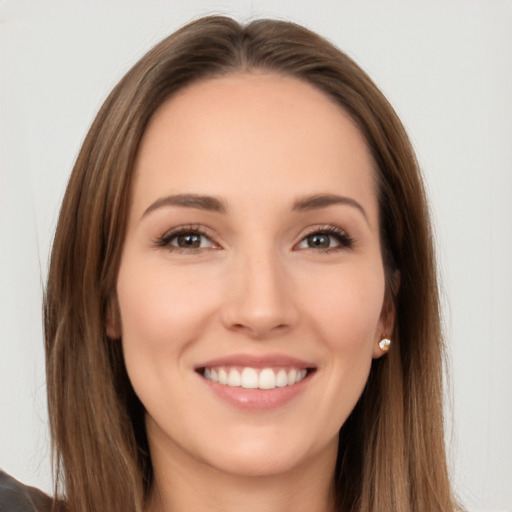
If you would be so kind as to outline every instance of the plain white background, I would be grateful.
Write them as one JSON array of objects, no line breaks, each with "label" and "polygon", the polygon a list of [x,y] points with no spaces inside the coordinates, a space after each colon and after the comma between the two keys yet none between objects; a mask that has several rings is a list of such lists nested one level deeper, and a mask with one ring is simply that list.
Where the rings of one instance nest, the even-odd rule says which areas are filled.
[{"label": "plain white background", "polygon": [[451,380],[447,393],[447,432],[455,488],[469,510],[481,512],[512,511],[512,340],[511,335],[512,297],[512,4],[511,0],[418,1],[236,0],[220,2],[198,0],[185,2],[137,1],[3,0],[0,7],[0,467],[26,483],[51,491],[40,305],[53,229],[66,182],[84,135],[103,99],[122,74],[151,46],[184,23],[203,14],[224,13],[243,19],[266,16],[295,20],[321,33],[351,55],[374,79],[394,105],[410,133],[424,172],[430,195],[438,244],[446,331],[450,357]]}]

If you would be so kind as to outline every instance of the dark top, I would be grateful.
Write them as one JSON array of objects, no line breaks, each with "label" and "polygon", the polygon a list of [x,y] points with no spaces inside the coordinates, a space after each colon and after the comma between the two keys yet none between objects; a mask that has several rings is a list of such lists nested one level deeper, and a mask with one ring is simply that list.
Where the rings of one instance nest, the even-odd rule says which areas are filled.
[{"label": "dark top", "polygon": [[38,489],[24,485],[1,470],[0,471],[0,512],[51,512],[52,508],[53,500],[48,496]]}]

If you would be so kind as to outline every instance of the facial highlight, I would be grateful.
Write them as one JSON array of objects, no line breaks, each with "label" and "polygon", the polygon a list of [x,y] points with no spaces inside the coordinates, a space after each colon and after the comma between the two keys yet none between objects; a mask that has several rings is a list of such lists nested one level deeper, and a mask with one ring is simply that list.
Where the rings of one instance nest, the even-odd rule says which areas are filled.
[{"label": "facial highlight", "polygon": [[129,378],[146,411],[146,425],[154,465],[164,459],[230,474],[257,475],[281,474],[315,463],[335,465],[338,432],[360,397],[369,374],[372,358],[382,355],[377,342],[391,332],[392,316],[384,313],[385,282],[379,235],[379,216],[372,158],[361,133],[348,115],[321,91],[295,78],[255,72],[204,80],[182,90],[157,109],[143,137],[137,156],[130,213],[116,289],[120,315],[120,324],[108,323],[109,334],[121,337]]}]

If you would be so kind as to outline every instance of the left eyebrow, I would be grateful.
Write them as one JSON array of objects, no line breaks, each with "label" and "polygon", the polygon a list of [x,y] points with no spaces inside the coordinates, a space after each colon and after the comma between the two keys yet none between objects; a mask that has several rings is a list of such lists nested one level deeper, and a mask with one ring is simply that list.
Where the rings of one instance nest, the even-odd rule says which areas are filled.
[{"label": "left eyebrow", "polygon": [[359,202],[352,198],[333,194],[318,194],[316,195],[306,196],[295,201],[292,207],[292,211],[302,212],[320,209],[339,204],[350,206],[356,209],[361,213],[368,224],[370,224],[365,210]]}]

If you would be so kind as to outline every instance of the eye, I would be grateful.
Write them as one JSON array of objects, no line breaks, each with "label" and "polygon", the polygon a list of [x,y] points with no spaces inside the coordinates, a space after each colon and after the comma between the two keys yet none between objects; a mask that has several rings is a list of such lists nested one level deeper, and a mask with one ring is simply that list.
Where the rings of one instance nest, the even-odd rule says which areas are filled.
[{"label": "eye", "polygon": [[210,237],[197,228],[178,228],[167,233],[155,241],[158,247],[164,247],[170,250],[192,251],[197,250],[211,248],[217,248],[217,246]]},{"label": "eye", "polygon": [[334,227],[327,227],[329,228],[318,229],[310,233],[302,239],[296,247],[299,249],[314,249],[322,251],[327,251],[352,247],[353,243],[353,239],[341,229]]},{"label": "eye", "polygon": [[211,245],[211,241],[204,235],[197,233],[187,233],[174,236],[169,242],[169,245],[186,249],[191,248],[195,249],[207,247]]}]

